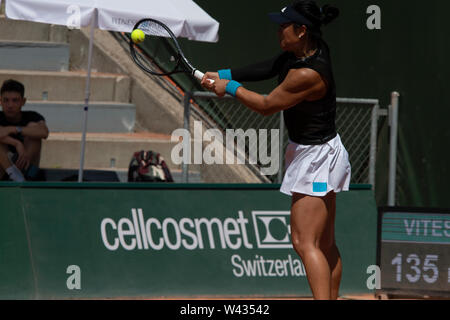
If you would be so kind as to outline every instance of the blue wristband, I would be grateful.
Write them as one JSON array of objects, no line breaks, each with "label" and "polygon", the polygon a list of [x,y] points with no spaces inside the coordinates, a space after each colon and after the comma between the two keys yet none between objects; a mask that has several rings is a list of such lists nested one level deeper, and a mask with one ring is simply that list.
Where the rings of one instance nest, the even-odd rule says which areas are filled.
[{"label": "blue wristband", "polygon": [[231,95],[235,97],[236,96],[236,92],[238,88],[242,86],[243,85],[238,82],[233,80],[230,80],[226,87],[226,92]]},{"label": "blue wristband", "polygon": [[229,69],[221,69],[223,70],[218,70],[219,78],[221,79],[232,80],[231,70]]}]

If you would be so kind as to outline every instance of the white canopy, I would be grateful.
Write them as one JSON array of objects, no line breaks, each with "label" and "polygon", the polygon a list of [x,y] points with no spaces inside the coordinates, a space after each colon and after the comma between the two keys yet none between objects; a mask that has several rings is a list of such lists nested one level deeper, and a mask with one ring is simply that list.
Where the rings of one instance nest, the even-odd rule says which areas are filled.
[{"label": "white canopy", "polygon": [[191,0],[63,0],[6,0],[6,17],[14,19],[61,25],[83,27],[90,26],[94,15],[98,15],[94,27],[104,30],[124,32],[130,32],[137,21],[143,18],[153,18],[163,22],[178,36],[200,41],[217,42],[218,36],[219,23],[210,16]]},{"label": "white canopy", "polygon": [[80,165],[78,181],[83,181],[83,172],[89,100],[93,41],[93,30],[97,28],[110,31],[131,32],[136,22],[143,18],[151,18],[162,21],[172,30],[175,35],[193,40],[209,42],[218,42],[218,35],[219,23],[205,12],[193,0],[6,0],[5,10],[7,18],[67,26],[72,28],[91,27],[91,33],[89,46],[88,65],[86,85],[86,92],[81,146]]}]

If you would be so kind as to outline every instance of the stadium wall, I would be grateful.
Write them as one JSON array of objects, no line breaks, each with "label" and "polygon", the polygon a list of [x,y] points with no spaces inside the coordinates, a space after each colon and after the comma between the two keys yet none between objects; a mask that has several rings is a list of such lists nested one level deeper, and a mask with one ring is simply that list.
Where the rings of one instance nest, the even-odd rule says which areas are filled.
[{"label": "stadium wall", "polygon": [[[280,193],[275,185],[206,185],[160,184],[32,183],[22,184],[2,183],[0,195],[1,210],[0,221],[0,299],[27,299],[157,297],[230,297],[294,297],[311,296],[303,265],[290,245],[289,222],[290,198]],[[350,192],[338,194],[336,228],[336,237],[343,261],[343,277],[341,285],[341,294],[370,292],[366,285],[368,266],[376,264],[376,231],[377,211],[372,190],[367,185],[353,185]]]}]

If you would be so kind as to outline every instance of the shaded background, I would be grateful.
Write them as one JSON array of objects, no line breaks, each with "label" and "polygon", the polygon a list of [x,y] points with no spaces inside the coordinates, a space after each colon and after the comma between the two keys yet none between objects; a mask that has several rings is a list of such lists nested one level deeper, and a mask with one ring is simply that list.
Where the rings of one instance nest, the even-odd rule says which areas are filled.
[{"label": "shaded background", "polygon": [[[376,2],[360,0],[356,1],[318,1],[319,6],[327,3],[337,6],[341,12],[339,18],[324,28],[324,37],[330,45],[339,97],[372,98],[379,99],[383,109],[390,104],[390,93],[397,90],[400,94],[400,102],[396,205],[450,207],[450,199],[447,195],[447,182],[450,177],[448,165],[450,158],[450,131],[447,124],[450,117],[450,99],[445,90],[449,87],[445,78],[450,72],[450,67],[447,58],[449,48],[447,19],[450,3],[443,0],[417,1],[393,1],[381,0]],[[198,4],[220,23],[220,41],[214,44],[183,41],[182,45],[190,61],[201,70],[209,70],[246,65],[275,55],[280,51],[276,33],[277,27],[268,20],[267,13],[279,10],[291,2],[287,1],[217,1],[195,0]],[[382,119],[379,124],[376,195],[378,205],[386,205],[387,199],[389,126],[386,119]],[[365,25],[370,15],[365,12],[372,3],[381,7],[381,30],[369,30]],[[276,84],[276,79],[258,83],[247,83],[246,87],[267,94]]]}]

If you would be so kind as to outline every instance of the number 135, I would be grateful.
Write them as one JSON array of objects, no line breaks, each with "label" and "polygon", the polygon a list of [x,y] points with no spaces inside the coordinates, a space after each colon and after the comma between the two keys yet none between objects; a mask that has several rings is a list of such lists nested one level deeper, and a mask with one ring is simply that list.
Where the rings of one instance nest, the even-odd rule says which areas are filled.
[{"label": "number 135", "polygon": [[[426,255],[426,256],[423,262],[423,266],[421,266],[421,260],[417,254],[411,254],[406,257],[406,262],[413,273],[406,273],[406,277],[409,282],[414,283],[420,280],[422,274],[424,281],[430,284],[436,282],[439,275],[438,266],[434,263],[438,261],[438,255]],[[402,254],[399,252],[391,262],[391,264],[396,266],[396,281],[401,283],[402,279]],[[431,271],[432,274],[426,274],[426,272]]]}]

